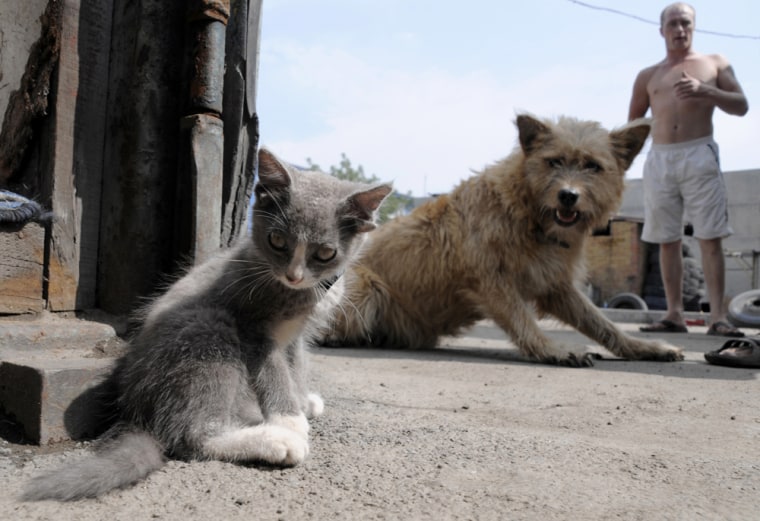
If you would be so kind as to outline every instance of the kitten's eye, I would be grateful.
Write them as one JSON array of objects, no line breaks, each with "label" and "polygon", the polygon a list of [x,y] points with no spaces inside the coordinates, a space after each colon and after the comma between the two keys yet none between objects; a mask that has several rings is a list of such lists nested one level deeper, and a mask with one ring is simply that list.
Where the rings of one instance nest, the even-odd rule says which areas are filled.
[{"label": "kitten's eye", "polygon": [[327,262],[335,258],[337,253],[336,249],[326,246],[321,246],[317,251],[314,256],[318,260],[323,262]]},{"label": "kitten's eye", "polygon": [[563,162],[561,158],[546,158],[545,160],[547,165],[551,168],[558,168],[562,166],[563,166]]},{"label": "kitten's eye", "polygon": [[268,239],[270,246],[275,250],[279,251],[283,251],[287,249],[287,243],[285,237],[281,234],[277,232],[270,232]]},{"label": "kitten's eye", "polygon": [[592,160],[588,160],[583,165],[584,169],[591,170],[598,173],[602,171],[603,170],[601,166],[596,162]]}]

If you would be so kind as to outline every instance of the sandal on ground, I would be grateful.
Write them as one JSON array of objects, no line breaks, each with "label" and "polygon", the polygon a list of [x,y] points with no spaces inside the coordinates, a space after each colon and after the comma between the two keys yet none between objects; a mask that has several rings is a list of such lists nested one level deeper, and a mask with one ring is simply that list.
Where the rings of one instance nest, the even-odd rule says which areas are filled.
[{"label": "sandal on ground", "polygon": [[703,354],[706,360],[710,364],[733,367],[746,368],[760,368],[760,343],[757,339],[749,338],[728,340],[720,349]]},{"label": "sandal on ground", "polygon": [[656,322],[649,326],[643,326],[638,329],[642,332],[663,333],[688,333],[686,326],[678,324],[670,320],[664,319],[663,320]]},{"label": "sandal on ground", "polygon": [[712,336],[720,336],[738,338],[745,337],[744,333],[739,330],[730,324],[726,322],[722,321],[717,321],[710,326],[706,334]]}]

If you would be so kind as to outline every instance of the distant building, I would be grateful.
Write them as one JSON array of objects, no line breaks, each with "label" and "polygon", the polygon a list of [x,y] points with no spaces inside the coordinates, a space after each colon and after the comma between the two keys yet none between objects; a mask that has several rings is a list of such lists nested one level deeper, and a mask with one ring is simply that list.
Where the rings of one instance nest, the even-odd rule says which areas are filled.
[{"label": "distant building", "polygon": [[[655,284],[655,279],[659,279],[658,246],[640,242],[640,237],[644,216],[642,179],[631,179],[626,182],[626,189],[620,210],[607,229],[590,240],[587,252],[589,295],[596,304],[602,305],[620,293],[631,293],[641,296],[652,309],[661,309],[664,305],[664,291]],[[734,233],[723,241],[726,266],[726,297],[730,298],[760,286],[760,169],[727,172],[724,174],[728,193],[729,221]],[[685,222],[684,250],[690,255],[684,264],[684,293],[686,306],[686,290],[689,288],[691,301],[696,291],[704,292],[700,253],[698,241],[689,234],[690,225]],[[653,302],[661,301],[662,307],[653,306]],[[703,286],[694,289],[698,283]]]}]

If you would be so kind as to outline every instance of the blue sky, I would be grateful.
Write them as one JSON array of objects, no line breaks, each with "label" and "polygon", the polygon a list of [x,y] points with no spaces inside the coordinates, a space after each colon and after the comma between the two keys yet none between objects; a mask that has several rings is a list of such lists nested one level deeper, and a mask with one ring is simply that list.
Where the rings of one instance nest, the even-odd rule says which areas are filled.
[{"label": "blue sky", "polygon": [[[664,58],[665,48],[657,26],[604,10],[590,9],[570,0],[534,0],[528,3],[487,0],[263,0],[257,107],[260,119],[261,143],[286,160],[303,165],[308,157],[324,169],[339,163],[341,154],[402,192],[417,195],[447,192],[474,171],[509,154],[516,142],[515,115],[523,110],[544,117],[567,115],[600,121],[607,129],[625,124],[633,81],[639,70]],[[694,48],[702,53],[721,53],[729,59],[750,103],[750,111],[743,119],[716,112],[715,129],[724,171],[760,168],[760,3],[756,0],[691,1],[697,11],[696,29],[755,37],[751,39],[696,33]],[[655,22],[667,2],[591,0],[584,3],[625,12]],[[628,172],[630,178],[641,177],[643,153]]]}]

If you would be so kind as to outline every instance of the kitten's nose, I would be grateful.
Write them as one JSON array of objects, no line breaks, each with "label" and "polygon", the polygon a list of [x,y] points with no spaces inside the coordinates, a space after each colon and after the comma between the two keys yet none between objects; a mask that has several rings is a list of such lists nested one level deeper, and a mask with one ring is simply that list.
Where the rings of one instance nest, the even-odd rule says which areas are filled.
[{"label": "kitten's nose", "polygon": [[304,278],[302,274],[298,273],[291,273],[289,272],[285,274],[288,281],[294,284],[300,283]]},{"label": "kitten's nose", "polygon": [[558,198],[561,205],[567,208],[574,206],[577,201],[579,197],[578,191],[573,189],[561,189],[558,195]]}]

